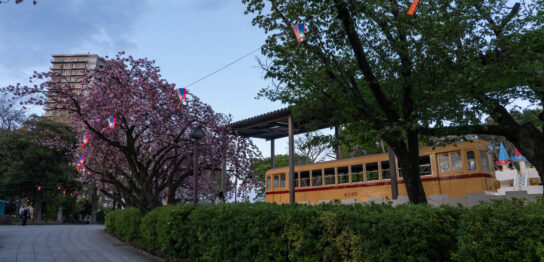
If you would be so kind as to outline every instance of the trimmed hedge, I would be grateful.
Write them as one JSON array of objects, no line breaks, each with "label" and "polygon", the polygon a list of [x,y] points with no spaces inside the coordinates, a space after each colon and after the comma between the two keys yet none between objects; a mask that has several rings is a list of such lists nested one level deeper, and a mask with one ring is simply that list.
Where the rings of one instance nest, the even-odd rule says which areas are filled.
[{"label": "trimmed hedge", "polygon": [[315,206],[297,205],[281,205],[262,203],[250,203],[190,206],[186,205],[160,207],[142,217],[141,213],[133,208],[111,212],[106,217],[106,230],[124,240],[132,242],[153,253],[170,259],[194,261],[418,261],[535,261],[544,254],[544,201],[530,203],[520,200],[503,200],[481,204],[472,208],[433,207],[426,205],[403,205],[395,207],[386,204],[354,205],[323,204]]},{"label": "trimmed hedge", "polygon": [[139,238],[140,232],[140,226],[143,215],[138,209],[133,207],[128,208],[123,210],[118,210],[110,212],[106,215],[105,220],[106,231],[110,232],[119,238],[125,241],[130,242]]}]

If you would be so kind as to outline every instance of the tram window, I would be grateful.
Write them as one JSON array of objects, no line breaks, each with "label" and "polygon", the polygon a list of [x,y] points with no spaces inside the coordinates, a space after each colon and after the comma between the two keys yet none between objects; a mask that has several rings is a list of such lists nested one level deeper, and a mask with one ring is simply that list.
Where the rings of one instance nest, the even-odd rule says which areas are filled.
[{"label": "tram window", "polygon": [[352,183],[361,182],[365,181],[364,180],[363,167],[362,165],[354,165],[350,167],[352,168],[351,169]]},{"label": "tram window", "polygon": [[488,170],[487,159],[487,154],[484,152],[480,152],[481,159],[482,169],[483,170]]},{"label": "tram window", "polygon": [[379,180],[379,174],[378,163],[376,162],[372,163],[367,163],[366,166],[366,181],[372,181]]},{"label": "tram window", "polygon": [[295,172],[295,187],[298,187],[296,188],[300,187],[300,183],[299,172]]},{"label": "tram window", "polygon": [[[420,176],[431,175],[432,175],[432,173],[430,157],[429,155],[419,156],[419,168]],[[399,171],[400,173],[400,170]]]},{"label": "tram window", "polygon": [[322,184],[322,170],[312,170],[312,186],[321,186]]},{"label": "tram window", "polygon": [[492,171],[494,170],[494,166],[493,155],[490,153],[488,153],[488,160],[489,170]]},{"label": "tram window", "polygon": [[440,171],[441,173],[445,172],[449,172],[450,170],[449,154],[447,153],[441,153],[443,154],[438,154],[439,163],[440,167]]},{"label": "tram window", "polygon": [[280,187],[284,187],[286,186],[285,181],[286,183],[286,176],[285,174],[281,174],[280,177]]},{"label": "tram window", "polygon": [[300,173],[300,177],[301,187],[309,187],[310,185],[310,172],[308,171],[301,171]]},{"label": "tram window", "polygon": [[383,161],[382,160],[381,165],[382,181],[384,179],[388,179],[392,178],[390,176],[389,161]]},{"label": "tram window", "polygon": [[335,172],[334,168],[328,168],[324,170],[325,178],[325,185],[328,185],[335,184]]},{"label": "tram window", "polygon": [[279,186],[279,177],[280,176],[276,175],[274,177],[274,188],[278,188]]},{"label": "tram window", "polygon": [[476,170],[476,163],[474,151],[467,151],[466,153],[467,157],[468,167],[469,170]]},{"label": "tram window", "polygon": [[337,168],[338,178],[338,184],[342,184],[349,183],[349,178],[348,167],[346,166],[344,167],[339,167]]},{"label": "tram window", "polygon": [[461,153],[459,152],[452,152],[450,153],[452,165],[454,171],[462,171],[463,169],[463,167],[461,157]]},{"label": "tram window", "polygon": [[269,176],[267,176],[267,189],[270,190],[271,184],[271,177]]}]

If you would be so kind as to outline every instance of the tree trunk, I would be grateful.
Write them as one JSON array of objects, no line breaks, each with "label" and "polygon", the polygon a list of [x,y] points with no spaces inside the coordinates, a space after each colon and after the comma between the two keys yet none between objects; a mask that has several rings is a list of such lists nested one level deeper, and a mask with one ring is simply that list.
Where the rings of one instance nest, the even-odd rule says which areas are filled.
[{"label": "tree trunk", "polygon": [[410,203],[416,204],[427,203],[427,200],[423,185],[420,177],[419,168],[419,155],[418,134],[414,131],[408,131],[407,134],[408,146],[405,142],[396,140],[403,137],[399,135],[392,141],[385,141],[394,147],[394,151],[397,157],[399,166],[401,168],[404,182]]},{"label": "tree trunk", "polygon": [[72,199],[70,204],[69,213],[68,211],[69,216],[68,221],[70,223],[74,223],[74,217],[73,210],[76,199],[78,195],[77,192]]},{"label": "tree trunk", "polygon": [[63,212],[62,203],[61,203],[58,208],[57,217],[57,221],[58,223],[62,223],[63,222],[63,218],[62,213]]},{"label": "tree trunk", "polygon": [[172,181],[168,187],[168,191],[167,202],[168,205],[172,204],[176,204],[175,202],[175,198],[176,190],[175,186],[172,185],[174,184]]},{"label": "tree trunk", "polygon": [[20,213],[23,201],[21,198],[18,198],[16,201],[16,210],[15,208],[16,216],[16,221],[19,222],[20,217]]},{"label": "tree trunk", "polygon": [[36,196],[34,210],[34,221],[38,223],[41,223],[42,219],[42,207],[43,201],[42,197],[40,193],[37,193]]},{"label": "tree trunk", "polygon": [[96,216],[98,205],[98,191],[96,185],[93,185],[91,188],[91,219],[90,223],[92,224],[96,224]]}]

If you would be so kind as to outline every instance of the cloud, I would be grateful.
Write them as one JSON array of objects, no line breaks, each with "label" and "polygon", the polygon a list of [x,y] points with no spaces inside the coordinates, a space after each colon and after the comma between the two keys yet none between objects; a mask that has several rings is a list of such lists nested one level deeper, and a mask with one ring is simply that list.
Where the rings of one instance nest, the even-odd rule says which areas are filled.
[{"label": "cloud", "polygon": [[53,1],[39,1],[38,5],[33,6],[31,1],[26,1],[19,5],[11,4],[0,5],[0,16],[3,20],[0,24],[0,81],[12,78],[17,78],[38,68],[47,69],[52,53],[88,53],[111,54],[121,50],[136,49],[136,43],[131,42],[131,35],[135,32],[138,19],[144,15],[146,10],[152,7],[148,1],[120,0],[113,1],[107,0],[57,0]]}]

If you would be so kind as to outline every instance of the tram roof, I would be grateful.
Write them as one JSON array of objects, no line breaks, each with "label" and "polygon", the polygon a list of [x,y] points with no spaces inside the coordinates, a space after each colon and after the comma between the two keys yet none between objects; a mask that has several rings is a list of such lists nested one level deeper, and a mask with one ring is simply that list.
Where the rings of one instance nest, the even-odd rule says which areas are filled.
[{"label": "tram roof", "polygon": [[[270,140],[289,136],[288,129],[288,117],[292,112],[291,108],[287,107],[286,108],[280,109],[252,117],[232,123],[230,126],[237,135],[245,137],[260,138]],[[313,117],[294,118],[294,135],[304,133],[333,126],[325,120],[317,120]]]}]

